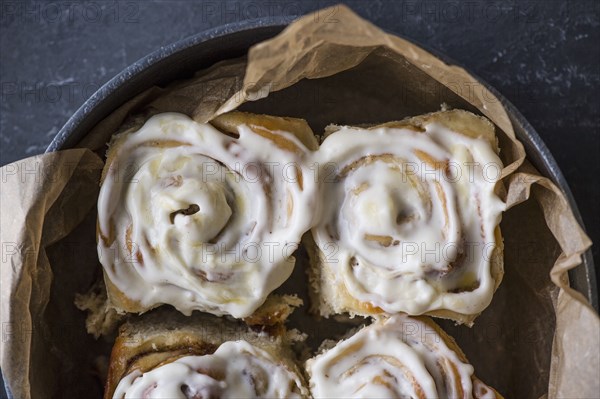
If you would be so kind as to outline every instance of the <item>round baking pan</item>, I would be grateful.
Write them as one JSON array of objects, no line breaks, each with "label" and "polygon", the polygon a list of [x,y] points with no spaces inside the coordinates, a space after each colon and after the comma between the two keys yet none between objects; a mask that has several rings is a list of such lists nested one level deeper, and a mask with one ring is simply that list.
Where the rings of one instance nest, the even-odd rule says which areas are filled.
[{"label": "round baking pan", "polygon": [[[56,151],[73,147],[100,121],[121,105],[134,96],[155,85],[163,85],[176,79],[189,76],[198,70],[208,67],[218,61],[243,56],[252,45],[279,34],[295,17],[276,17],[266,19],[252,20],[225,25],[192,36],[168,46],[162,47],[153,53],[137,61],[105,84],[80,107],[61,129],[47,148],[46,152]],[[530,162],[544,175],[552,179],[564,192],[577,219],[583,225],[580,214],[567,183],[555,160],[540,137],[519,111],[504,97],[489,85],[475,76],[484,85],[498,97],[505,107],[512,122],[517,136],[524,145]],[[589,250],[583,255],[583,267],[578,267],[569,273],[571,285],[587,297],[598,311],[598,296],[595,272],[591,251]],[[446,56],[430,49],[426,49],[450,64],[457,64]]]},{"label": "round baking pan", "polygon": [[[163,85],[175,80],[191,76],[195,71],[208,67],[216,62],[245,55],[251,46],[274,36],[283,30],[296,17],[273,17],[266,19],[245,21],[222,26],[196,34],[171,45],[163,47],[134,63],[105,84],[78,109],[57,134],[45,152],[50,152],[74,147],[96,124],[125,102],[134,96],[155,85]],[[503,103],[513,124],[517,136],[524,145],[530,162],[544,175],[553,180],[563,191],[577,219],[583,224],[579,212],[567,183],[553,157],[539,136],[518,110],[499,93],[483,81],[476,77],[479,81],[494,93]],[[594,266],[591,251],[587,250],[583,257],[583,267],[579,267],[569,273],[571,285],[586,296],[598,311],[598,296]],[[422,45],[420,45],[449,64],[457,64],[448,57]],[[0,386],[4,385],[0,377]]]}]

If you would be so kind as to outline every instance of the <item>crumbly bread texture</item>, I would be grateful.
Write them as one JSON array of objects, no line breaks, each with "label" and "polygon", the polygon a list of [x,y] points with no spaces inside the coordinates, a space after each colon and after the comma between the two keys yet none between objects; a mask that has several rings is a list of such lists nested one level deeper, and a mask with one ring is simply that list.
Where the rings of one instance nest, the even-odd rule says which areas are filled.
[{"label": "crumbly bread texture", "polygon": [[[87,311],[88,315],[86,321],[86,326],[87,332],[97,338],[101,336],[109,336],[113,334],[119,325],[128,315],[122,312],[120,313],[114,309],[108,300],[105,286],[103,280],[99,280],[85,293],[76,295],[75,304],[80,310]],[[266,330],[272,333],[280,333],[286,331],[284,325],[291,314],[295,309],[303,304],[303,301],[295,295],[285,295],[271,294],[262,306],[257,309],[252,315],[243,320],[249,326]]]},{"label": "crumbly bread texture", "polygon": [[[358,316],[380,316],[386,314],[382,309],[368,302],[362,302],[350,295],[343,282],[339,282],[334,270],[324,261],[326,257],[316,244],[311,234],[305,234],[302,239],[309,258],[310,265],[308,270],[309,282],[310,312],[325,317],[347,312],[351,317]],[[431,113],[370,127],[372,129],[383,127],[411,129],[417,131],[425,131],[424,127],[431,123],[438,123],[455,132],[474,138],[483,138],[488,141],[496,153],[499,153],[498,141],[495,132],[494,125],[487,119],[463,110],[451,110]],[[503,262],[503,254],[504,246],[500,226],[496,226],[494,233],[496,245],[492,252],[490,260],[491,275],[494,281],[494,291],[498,288],[504,273]],[[480,313],[474,314],[463,314],[449,310],[443,309],[423,313],[426,315],[453,320],[459,324],[464,324],[471,326]],[[335,125],[330,125],[325,130],[325,138],[341,128]],[[503,190],[502,182],[498,182],[496,189],[497,194]]]},{"label": "crumbly bread texture", "polygon": [[206,314],[196,312],[190,317],[184,316],[173,309],[160,308],[140,316],[133,317],[120,327],[111,355],[104,398],[108,399],[112,398],[116,388],[122,378],[136,370],[143,373],[185,356],[198,356],[212,354],[222,343],[229,341],[244,340],[268,353],[279,363],[298,376],[306,391],[305,377],[296,363],[295,356],[290,348],[291,342],[299,336],[295,331],[287,332],[279,328],[273,333],[254,331],[242,323]]},{"label": "crumbly bread texture", "polygon": [[303,300],[294,295],[283,295],[271,294],[263,304],[253,314],[248,317],[243,319],[245,323],[251,326],[263,326],[270,327],[283,326],[288,318],[295,309],[303,304]]},{"label": "crumbly bread texture", "polygon": [[88,333],[92,335],[97,339],[101,336],[109,336],[115,331],[118,325],[122,320],[124,315],[117,312],[110,304],[107,297],[106,288],[103,279],[98,279],[90,289],[89,291],[83,294],[77,294],[74,302],[77,308],[88,313],[86,320],[86,328]]},{"label": "crumbly bread texture", "polygon": [[[236,136],[241,125],[246,125],[260,135],[275,142],[281,148],[292,151],[301,150],[293,142],[286,140],[273,132],[282,131],[292,133],[308,150],[315,150],[319,147],[317,139],[306,121],[302,119],[264,115],[234,111],[217,116],[209,123],[225,134]],[[160,305],[148,307],[130,297],[116,286],[107,273],[103,272],[108,301],[107,306],[119,314],[130,313],[144,313]],[[101,176],[101,185],[107,175],[110,165],[114,162],[120,146],[127,140],[127,136],[141,127],[139,120],[134,126],[123,131],[111,140],[106,156],[107,160]],[[115,238],[114,226],[111,225],[111,229],[106,238],[101,236],[100,228],[97,228],[97,240],[103,239],[108,242],[113,242]],[[288,311],[288,302],[279,304],[283,305],[269,307],[281,315]],[[264,309],[257,309],[258,315],[249,317],[249,324],[256,324],[259,317],[264,317]],[[98,325],[98,320],[93,324]],[[86,308],[90,306],[81,305]]]}]

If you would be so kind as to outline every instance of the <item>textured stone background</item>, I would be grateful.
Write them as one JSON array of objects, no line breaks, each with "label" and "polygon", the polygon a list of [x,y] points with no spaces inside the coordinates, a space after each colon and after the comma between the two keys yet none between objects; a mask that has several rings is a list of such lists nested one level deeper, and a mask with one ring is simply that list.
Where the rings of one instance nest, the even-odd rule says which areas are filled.
[{"label": "textured stone background", "polygon": [[[600,244],[600,135],[600,102],[597,92],[600,86],[600,2],[584,0],[494,1],[377,1],[360,0],[345,2],[360,14],[381,27],[426,45],[448,55],[490,83],[515,104],[538,132],[550,149],[570,184],[592,239]],[[213,26],[251,18],[301,14],[338,2],[322,1],[193,1],[189,0],[57,1],[0,1],[0,97],[0,164],[41,153],[68,118],[96,89],[128,65],[160,47]],[[596,266],[600,265],[598,243],[594,250]]]}]

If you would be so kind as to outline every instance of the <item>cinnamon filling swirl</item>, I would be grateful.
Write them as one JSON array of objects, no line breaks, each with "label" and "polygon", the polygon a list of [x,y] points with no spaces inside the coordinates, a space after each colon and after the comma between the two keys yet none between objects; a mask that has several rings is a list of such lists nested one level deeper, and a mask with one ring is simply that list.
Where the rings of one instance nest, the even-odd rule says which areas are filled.
[{"label": "cinnamon filling swirl", "polygon": [[125,303],[117,306],[128,311],[145,310],[164,303],[171,304],[187,315],[196,309],[219,315],[229,314],[239,318],[248,316],[263,303],[269,293],[284,282],[291,273],[295,261],[289,256],[297,246],[303,233],[311,227],[311,209],[315,194],[314,182],[302,180],[306,147],[291,133],[254,128],[242,124],[237,126],[238,138],[227,135],[208,124],[199,124],[181,114],[168,113],[154,116],[138,131],[117,136],[111,144],[108,160],[108,171],[103,181],[98,203],[98,252],[108,278],[126,297],[140,306],[131,310]]},{"label": "cinnamon filling swirl", "polygon": [[472,367],[453,341],[427,318],[413,318],[403,315],[397,315],[385,320],[380,320],[361,330],[348,339],[340,342],[332,348],[307,361],[311,392],[315,398],[351,397],[360,398],[496,398],[495,392],[474,377]]},{"label": "cinnamon filling swirl", "polygon": [[186,399],[232,397],[247,398],[302,398],[302,383],[296,374],[274,359],[269,353],[252,345],[245,340],[224,342],[213,354],[198,356],[184,356],[162,364],[151,370],[143,372],[136,370],[125,376],[119,383],[113,397],[120,399],[180,398]]},{"label": "cinnamon filling swirl", "polygon": [[[496,284],[490,272],[490,259],[496,244],[495,230],[505,206],[494,192],[503,165],[488,140],[457,133],[439,123],[429,123],[417,130],[405,127],[379,127],[368,129],[345,127],[329,135],[322,144],[316,156],[322,175],[329,174],[320,183],[321,206],[312,233],[316,244],[323,253],[334,245],[336,254],[321,260],[337,279],[330,284],[343,286],[351,296],[363,304],[378,307],[388,313],[405,312],[416,315],[443,308],[464,314],[477,314],[490,303]],[[356,309],[334,309],[339,312]],[[332,174],[331,165],[336,165]]]}]

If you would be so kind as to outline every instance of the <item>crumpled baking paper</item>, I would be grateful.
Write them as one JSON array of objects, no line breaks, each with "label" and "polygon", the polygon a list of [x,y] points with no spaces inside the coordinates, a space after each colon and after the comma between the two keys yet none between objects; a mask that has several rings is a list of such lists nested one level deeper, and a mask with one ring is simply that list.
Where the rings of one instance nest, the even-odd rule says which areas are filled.
[{"label": "crumpled baking paper", "polygon": [[[96,341],[85,333],[85,316],[73,306],[74,295],[89,288],[101,273],[95,250],[95,206],[106,143],[114,132],[136,126],[152,114],[169,111],[182,112],[201,122],[233,109],[305,118],[317,133],[330,123],[349,124],[378,123],[438,110],[441,104],[481,113],[496,124],[504,167],[502,174],[506,191],[501,192],[508,206],[501,225],[505,241],[505,277],[490,307],[483,312],[472,328],[441,321],[442,326],[455,337],[475,367],[478,376],[508,397],[596,397],[599,391],[599,317],[583,296],[569,287],[567,271],[581,264],[581,256],[592,244],[576,220],[563,193],[526,160],[524,149],[516,138],[511,121],[500,101],[464,69],[444,62],[410,42],[386,33],[340,4],[306,16],[289,25],[280,35],[251,47],[247,58],[223,61],[189,79],[163,87],[153,87],[131,99],[101,122],[79,144],[79,148],[30,158],[1,167],[1,233],[2,253],[0,318],[2,323],[1,366],[5,382],[14,397],[101,397],[102,356],[106,356],[111,342]],[[309,334],[309,343],[331,337],[336,327],[330,323],[320,324],[298,311],[291,322]],[[296,272],[291,280],[304,278]]]}]

